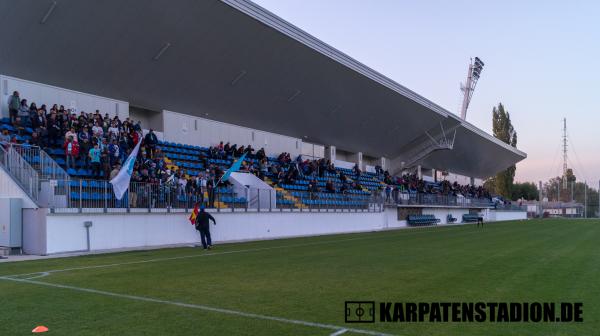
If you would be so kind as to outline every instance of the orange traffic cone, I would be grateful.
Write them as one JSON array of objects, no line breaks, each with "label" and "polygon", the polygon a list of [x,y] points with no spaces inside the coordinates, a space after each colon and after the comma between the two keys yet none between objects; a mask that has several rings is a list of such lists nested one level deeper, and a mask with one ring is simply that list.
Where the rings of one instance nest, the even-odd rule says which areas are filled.
[{"label": "orange traffic cone", "polygon": [[47,327],[43,326],[38,326],[32,330],[32,333],[40,333],[47,332],[49,329]]}]

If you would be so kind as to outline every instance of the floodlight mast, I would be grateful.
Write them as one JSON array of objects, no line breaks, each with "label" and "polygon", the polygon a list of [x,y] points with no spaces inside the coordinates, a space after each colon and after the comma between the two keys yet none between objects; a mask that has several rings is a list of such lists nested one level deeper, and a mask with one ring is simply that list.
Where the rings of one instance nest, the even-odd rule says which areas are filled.
[{"label": "floodlight mast", "polygon": [[484,65],[483,61],[476,56],[475,59],[471,59],[471,61],[469,65],[466,83],[461,84],[461,90],[463,93],[463,100],[461,110],[461,118],[466,121],[466,115],[469,104]]}]

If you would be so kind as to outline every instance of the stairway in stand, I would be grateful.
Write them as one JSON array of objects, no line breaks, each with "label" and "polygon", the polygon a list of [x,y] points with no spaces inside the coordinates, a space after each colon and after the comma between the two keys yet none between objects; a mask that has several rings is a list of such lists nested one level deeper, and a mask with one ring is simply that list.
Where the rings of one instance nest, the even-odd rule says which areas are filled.
[{"label": "stairway in stand", "polygon": [[276,190],[276,193],[281,194],[285,200],[289,200],[293,202],[294,204],[294,208],[299,209],[308,209],[308,206],[302,203],[301,200],[296,197],[292,195],[286,190],[276,185],[270,178],[266,177],[264,177],[264,182],[271,186],[272,187]]}]

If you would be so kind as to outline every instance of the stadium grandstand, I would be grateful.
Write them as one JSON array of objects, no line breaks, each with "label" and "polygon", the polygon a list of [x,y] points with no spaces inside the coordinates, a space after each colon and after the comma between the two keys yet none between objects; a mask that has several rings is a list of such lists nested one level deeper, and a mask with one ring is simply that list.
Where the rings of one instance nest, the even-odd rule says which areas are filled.
[{"label": "stadium grandstand", "polygon": [[[251,2],[244,0],[202,1],[174,1],[165,7],[163,1],[130,4],[122,1],[93,2],[24,0],[0,3],[4,23],[25,33],[5,35],[0,53],[0,131],[0,183],[10,211],[4,214],[13,225],[0,244],[26,254],[46,254],[196,243],[199,239],[186,218],[197,203],[222,216],[214,235],[219,242],[380,230],[415,225],[448,224],[482,217],[489,221],[526,218],[526,209],[498,204],[478,182],[524,159],[526,155],[425,98],[355,60]],[[134,163],[127,167],[132,180],[124,197],[116,197],[111,182],[138,143],[141,147]],[[224,179],[233,164],[240,159],[241,168]],[[447,179],[448,173],[463,179]],[[44,50],[43,57],[31,50]]]}]

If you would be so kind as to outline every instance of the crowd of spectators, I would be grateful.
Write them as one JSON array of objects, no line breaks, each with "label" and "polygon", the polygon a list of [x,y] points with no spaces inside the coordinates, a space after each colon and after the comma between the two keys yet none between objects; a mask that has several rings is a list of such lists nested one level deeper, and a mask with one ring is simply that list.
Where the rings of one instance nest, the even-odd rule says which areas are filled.
[{"label": "crowd of spectators", "polygon": [[[103,116],[97,109],[94,113],[78,112],[55,104],[49,110],[45,104],[38,107],[35,102],[29,103],[15,91],[9,98],[9,120],[17,133],[11,136],[5,129],[0,136],[0,143],[17,143],[17,136],[25,135],[27,126],[32,129],[31,135],[23,140],[23,145],[38,146],[43,149],[60,148],[64,151],[67,172],[78,167],[89,170],[91,178],[110,180],[117,175],[123,163],[139,141],[142,141],[132,172],[131,182],[144,182],[158,185],[173,195],[172,200],[181,195],[198,195],[201,199],[207,193],[211,207],[214,202],[215,190],[224,170],[217,165],[205,164],[206,170],[195,176],[187,176],[180,170],[170,170],[163,152],[158,147],[158,139],[152,128],[144,137],[140,122],[135,122],[129,118],[122,120],[117,116],[111,118],[106,112]],[[136,195],[135,190],[130,197]]]},{"label": "crowd of spectators", "polygon": [[481,186],[467,185],[458,184],[456,181],[452,183],[448,181],[444,180],[437,183],[429,183],[420,178],[415,174],[405,174],[401,176],[391,176],[386,170],[383,174],[383,180],[386,185],[384,189],[385,199],[389,201],[393,200],[397,203],[398,199],[398,194],[407,192],[410,193],[458,197],[481,198],[491,199],[491,195],[486,189]]},{"label": "crowd of spectators", "polygon": [[[308,189],[311,193],[326,192],[332,193],[350,190],[365,190],[360,182],[361,170],[356,164],[348,176],[337,169],[332,161],[325,159],[303,159],[301,155],[293,160],[290,153],[283,152],[274,160],[269,160],[263,147],[256,151],[250,144],[246,146],[221,142],[201,153],[199,158],[205,169],[190,177],[181,170],[171,171],[158,145],[159,141],[152,129],[144,137],[140,121],[135,122],[129,118],[122,120],[117,116],[111,118],[106,112],[103,116],[97,109],[94,113],[78,112],[55,103],[49,110],[45,104],[38,107],[35,102],[29,103],[15,91],[8,99],[10,120],[17,134],[24,135],[27,127],[32,129],[31,136],[25,139],[23,143],[44,148],[56,148],[60,146],[64,149],[66,169],[79,167],[90,170],[92,178],[109,180],[118,174],[122,164],[138,142],[142,142],[132,173],[131,182],[146,182],[160,185],[175,196],[196,195],[202,199],[206,193],[212,206],[216,187],[229,184],[220,180],[224,173],[223,167],[210,163],[209,159],[236,159],[245,154],[246,158],[242,164],[240,170],[254,174],[262,180],[268,175],[275,185],[293,184],[299,179],[309,180]],[[426,183],[413,174],[393,176],[377,165],[376,174],[384,183],[380,189],[388,200],[402,192],[472,197],[491,197],[484,188],[443,181],[435,185]],[[0,143],[17,142],[17,138],[4,130],[0,136]],[[317,178],[327,178],[324,188],[320,187]]]}]

